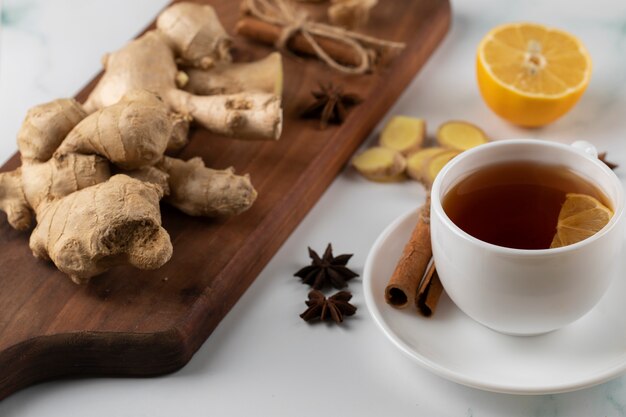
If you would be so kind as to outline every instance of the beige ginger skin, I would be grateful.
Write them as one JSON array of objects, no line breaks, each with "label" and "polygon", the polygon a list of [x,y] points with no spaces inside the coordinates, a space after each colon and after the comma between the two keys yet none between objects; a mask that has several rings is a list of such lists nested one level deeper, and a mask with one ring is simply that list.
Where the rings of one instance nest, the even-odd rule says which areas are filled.
[{"label": "beige ginger skin", "polygon": [[87,114],[81,105],[75,99],[60,99],[31,108],[28,112],[18,134],[18,145],[23,162],[28,162],[36,161],[43,162],[48,160],[67,135]]},{"label": "beige ginger skin", "polygon": [[[22,167],[10,172],[0,173],[0,210],[6,212],[9,223],[16,229],[27,230],[35,217],[37,223],[31,235],[30,245],[35,257],[51,261],[76,283],[87,283],[90,278],[118,265],[128,265],[143,269],[159,268],[170,259],[173,250],[168,233],[162,228],[159,203],[161,199],[191,216],[234,216],[250,208],[257,195],[248,175],[235,175],[233,169],[215,170],[207,167],[199,157],[185,161],[164,155],[169,151],[179,150],[186,144],[189,124],[193,121],[217,133],[248,139],[277,139],[283,123],[279,97],[282,90],[282,67],[280,56],[273,55],[256,63],[232,64],[228,51],[230,41],[211,7],[179,2],[164,11],[157,23],[157,28],[105,58],[106,72],[84,106],[72,99],[61,99],[33,107],[28,113],[18,135],[18,145],[22,158]],[[179,63],[187,69],[193,68],[197,91],[187,92],[178,87],[191,79],[177,68]],[[258,76],[246,81],[248,71],[256,71]]]},{"label": "beige ginger skin", "polygon": [[265,58],[255,62],[247,63],[218,63],[209,71],[203,69],[188,67],[184,69],[188,77],[188,81],[184,84],[184,89],[190,93],[203,95],[232,94],[249,91],[256,91],[274,94],[278,96],[282,94],[283,77],[282,70],[282,59],[280,53],[275,52],[270,54]]},{"label": "beige ginger skin", "polygon": [[227,62],[231,60],[230,51],[232,40],[225,31],[217,15],[211,6],[192,3],[182,2],[170,6],[159,15],[156,24],[158,30],[167,37],[180,63],[206,69],[210,68],[218,62]]},{"label": "beige ginger skin", "polygon": [[21,167],[22,175],[22,188],[29,207],[37,214],[41,202],[58,199],[71,194],[79,190],[104,182],[111,176],[109,163],[105,158],[95,155],[68,154],[61,157],[53,158],[44,163],[25,164]]},{"label": "beige ginger skin", "polygon": [[216,170],[207,168],[199,156],[186,161],[175,158],[165,157],[159,167],[168,174],[168,181],[170,192],[165,201],[188,215],[195,216],[222,217],[236,215],[248,209],[257,197],[257,193],[251,185],[249,175],[237,176],[232,168],[224,170]]},{"label": "beige ginger skin", "polygon": [[0,173],[0,209],[7,214],[7,219],[10,225],[17,230],[26,230],[30,227],[32,220],[32,214],[24,193],[22,185],[22,176],[21,169],[19,168],[13,171]]},{"label": "beige ginger skin", "polygon": [[70,153],[95,154],[104,157],[119,167],[130,170],[152,165],[162,158],[172,133],[173,126],[168,108],[157,95],[144,90],[133,91],[126,95],[117,103],[92,113],[75,126],[55,152],[56,157]]}]

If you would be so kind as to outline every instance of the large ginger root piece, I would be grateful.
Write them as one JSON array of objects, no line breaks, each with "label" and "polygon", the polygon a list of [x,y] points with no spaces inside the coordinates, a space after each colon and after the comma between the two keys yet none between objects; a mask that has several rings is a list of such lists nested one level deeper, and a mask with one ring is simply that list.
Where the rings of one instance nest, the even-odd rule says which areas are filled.
[{"label": "large ginger root piece", "polygon": [[236,136],[245,139],[278,139],[281,133],[282,125],[282,112],[280,108],[281,103],[279,98],[273,94],[261,93],[241,93],[229,95],[201,96],[193,95],[181,90],[170,90],[168,100],[175,111],[183,113],[190,110],[194,120],[215,133],[227,136]]},{"label": "large ginger root piece", "polygon": [[87,114],[80,104],[73,99],[59,99],[28,109],[27,115],[18,133],[18,145],[23,162],[33,161],[44,162],[48,160],[67,135]]},{"label": "large ginger root piece", "polygon": [[32,214],[23,191],[21,167],[13,171],[0,173],[0,209],[6,213],[9,224],[14,228],[18,230],[25,230],[30,227],[32,220]]},{"label": "large ginger root piece", "polygon": [[[198,42],[198,50],[203,50],[211,56],[211,60],[215,59],[214,43],[209,42],[210,35],[222,40],[223,27],[215,30],[217,19],[199,20],[193,15],[203,16],[210,7],[189,3],[178,3],[165,10],[158,19],[162,21],[159,29],[150,31],[117,51],[104,57],[105,72],[85,103],[85,108],[89,113],[115,104],[128,92],[134,90],[147,90],[158,94],[174,111],[191,116],[195,121],[207,129],[214,132],[243,138],[266,139],[277,139],[281,132],[282,114],[279,97],[273,94],[248,92],[238,94],[200,97],[180,90],[177,81],[184,84],[188,77],[181,77],[176,64],[175,50],[184,53],[178,49],[195,44],[180,34],[180,30],[186,26],[193,27],[200,36],[207,39]],[[195,62],[199,59],[195,53],[188,57]],[[202,26],[198,31],[198,25]]]},{"label": "large ginger root piece", "polygon": [[213,8],[207,5],[186,2],[182,2],[173,5],[164,10],[159,16],[156,23],[158,30],[166,36],[172,45],[177,56],[182,63],[206,69],[211,67],[217,62],[231,61],[230,50],[233,41],[227,34],[220,22]]},{"label": "large ginger root piece", "polygon": [[191,93],[201,95],[230,94],[251,91],[270,93],[280,97],[282,93],[283,84],[282,58],[280,53],[274,52],[263,59],[249,63],[235,63],[219,64],[210,70],[188,68],[186,72],[189,78],[184,87],[185,90]]},{"label": "large ginger root piece", "polygon": [[130,92],[117,104],[105,108],[90,115],[79,123],[69,134],[54,154],[57,156],[73,153],[100,155],[120,167],[129,170],[152,165],[160,160],[168,145],[173,129],[171,117],[167,107],[157,95],[144,90]]},{"label": "large ginger root piece", "polygon": [[90,278],[115,266],[129,264],[141,269],[155,269],[160,267],[170,259],[172,252],[172,247],[168,233],[162,228],[159,207],[161,191],[158,186],[136,180],[124,175],[116,175],[104,183],[78,191],[63,198],[44,205],[38,216],[38,224],[30,238],[30,246],[36,257],[54,262],[58,269],[70,276],[73,281],[80,284],[88,282]]},{"label": "large ginger root piece", "polygon": [[252,185],[248,175],[238,176],[234,174],[232,168],[224,170],[216,170],[207,168],[199,156],[186,161],[174,158],[165,157],[159,167],[169,175],[169,180],[170,195],[166,197],[165,201],[187,214],[194,216],[203,216],[218,217],[236,215],[248,209],[256,198],[257,194]]}]

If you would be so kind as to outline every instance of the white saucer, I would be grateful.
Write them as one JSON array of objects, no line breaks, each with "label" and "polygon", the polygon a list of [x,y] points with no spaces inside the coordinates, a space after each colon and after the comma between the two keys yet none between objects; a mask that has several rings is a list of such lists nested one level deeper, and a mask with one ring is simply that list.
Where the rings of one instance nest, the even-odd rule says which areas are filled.
[{"label": "white saucer", "polygon": [[545,335],[528,337],[507,336],[493,331],[475,322],[459,310],[444,293],[432,318],[423,318],[413,309],[398,310],[386,304],[384,297],[384,289],[417,219],[417,210],[399,217],[380,235],[370,252],[364,269],[363,280],[366,304],[375,321],[387,337],[402,351],[435,374],[462,384],[489,391],[520,394],[546,394],[577,390],[601,383],[626,373],[626,256],[620,260],[619,272],[605,296],[592,311],[574,323],[562,329]]}]

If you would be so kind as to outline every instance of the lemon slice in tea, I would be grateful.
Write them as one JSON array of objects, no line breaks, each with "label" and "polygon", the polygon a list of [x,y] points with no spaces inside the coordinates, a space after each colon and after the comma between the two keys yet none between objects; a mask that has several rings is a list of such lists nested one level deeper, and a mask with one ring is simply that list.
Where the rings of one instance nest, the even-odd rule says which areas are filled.
[{"label": "lemon slice in tea", "polygon": [[587,195],[574,193],[567,193],[565,201],[560,211],[558,221],[556,233],[550,247],[555,248],[573,244],[583,240],[595,234],[607,225],[613,215],[612,211],[595,198]]}]

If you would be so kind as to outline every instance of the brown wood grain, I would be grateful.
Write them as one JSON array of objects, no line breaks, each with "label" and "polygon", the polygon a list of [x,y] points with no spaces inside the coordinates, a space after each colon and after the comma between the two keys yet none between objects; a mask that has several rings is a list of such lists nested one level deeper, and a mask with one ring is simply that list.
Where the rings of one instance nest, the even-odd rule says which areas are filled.
[{"label": "brown wood grain", "polygon": [[[238,173],[249,172],[260,196],[251,209],[238,217],[220,221],[188,217],[166,206],[162,207],[163,222],[172,239],[175,252],[170,262],[157,271],[140,271],[130,268],[117,268],[95,278],[86,286],[77,286],[50,264],[34,259],[28,246],[29,235],[11,230],[3,213],[0,218],[0,399],[22,388],[39,381],[69,375],[122,375],[145,376],[171,372],[185,365],[259,273],[333,180],[363,139],[368,135],[430,56],[447,31],[450,20],[449,0],[395,0],[382,2],[375,8],[366,32],[390,40],[407,42],[407,48],[386,67],[368,76],[347,76],[334,72],[315,60],[285,57],[284,130],[279,142],[253,142],[215,137],[200,129],[193,131],[191,144],[179,155],[183,158],[201,156],[210,168],[234,166]],[[329,80],[344,85],[346,91],[357,93],[367,100],[352,110],[344,124],[319,131],[316,121],[299,119],[298,114],[310,101],[310,92],[318,82]],[[204,0],[215,7],[226,28],[231,32],[238,18],[238,0]],[[269,48],[237,39],[237,55],[244,60],[260,58],[270,52]],[[15,154],[1,170],[11,170],[19,164],[19,157]],[[93,79],[77,96],[82,101],[96,83]]]}]

